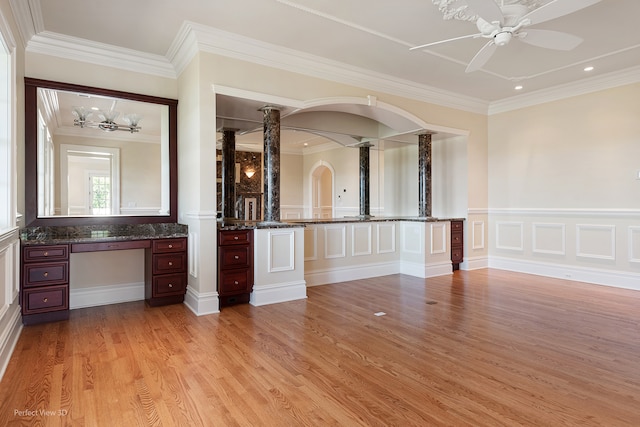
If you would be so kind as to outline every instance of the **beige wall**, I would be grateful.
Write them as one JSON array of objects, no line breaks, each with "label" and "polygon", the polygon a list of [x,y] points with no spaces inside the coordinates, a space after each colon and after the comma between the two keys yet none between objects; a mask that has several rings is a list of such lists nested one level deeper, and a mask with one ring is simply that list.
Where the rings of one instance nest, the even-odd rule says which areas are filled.
[{"label": "beige wall", "polygon": [[489,224],[490,266],[589,282],[640,289],[640,181],[637,176],[640,169],[640,84],[634,84],[565,99],[496,115],[489,117],[489,192],[490,219]]},{"label": "beige wall", "polygon": [[561,208],[640,209],[640,182],[638,178],[640,151],[640,83],[575,97],[491,116],[489,122],[489,166],[490,207],[495,208]]}]

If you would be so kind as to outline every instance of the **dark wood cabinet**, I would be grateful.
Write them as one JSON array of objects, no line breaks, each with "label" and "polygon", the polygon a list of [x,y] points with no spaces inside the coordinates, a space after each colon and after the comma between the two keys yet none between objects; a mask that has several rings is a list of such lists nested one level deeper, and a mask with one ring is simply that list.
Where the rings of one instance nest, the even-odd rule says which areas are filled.
[{"label": "dark wood cabinet", "polygon": [[160,239],[152,240],[151,247],[145,251],[145,300],[151,306],[157,306],[183,302],[188,282],[187,273],[187,238],[173,238],[171,239]]},{"label": "dark wood cabinet", "polygon": [[253,230],[249,229],[245,230],[218,230],[218,288],[220,307],[241,303],[249,302],[250,294],[253,288]]},{"label": "dark wood cabinet", "polygon": [[452,220],[451,223],[451,258],[453,270],[459,270],[459,265],[463,260],[464,247],[463,244],[463,220]]},{"label": "dark wood cabinet", "polygon": [[69,244],[62,245],[22,246],[22,275],[21,304],[23,324],[27,325],[52,321],[69,319]]}]

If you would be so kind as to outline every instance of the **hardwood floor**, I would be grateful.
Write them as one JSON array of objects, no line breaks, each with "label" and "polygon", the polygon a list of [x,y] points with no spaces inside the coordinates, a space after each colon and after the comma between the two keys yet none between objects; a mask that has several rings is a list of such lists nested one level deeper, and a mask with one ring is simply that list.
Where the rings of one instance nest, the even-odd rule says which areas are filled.
[{"label": "hardwood floor", "polygon": [[480,270],[425,280],[399,275],[309,288],[307,300],[257,307],[242,305],[224,308],[220,314],[196,317],[183,305],[149,308],[140,302],[73,310],[69,321],[25,327],[0,386],[0,425],[171,426],[520,426],[640,426],[640,292],[577,283],[495,270]]}]

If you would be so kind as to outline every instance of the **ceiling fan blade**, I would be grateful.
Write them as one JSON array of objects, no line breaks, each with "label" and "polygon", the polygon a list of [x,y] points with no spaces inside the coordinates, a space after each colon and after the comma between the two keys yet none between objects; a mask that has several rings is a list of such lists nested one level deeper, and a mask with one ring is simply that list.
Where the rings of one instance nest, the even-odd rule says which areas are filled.
[{"label": "ceiling fan blade", "polygon": [[459,37],[443,40],[429,43],[417,46],[412,47],[408,50],[414,50],[428,47],[453,41],[469,38],[479,37],[483,35],[481,33],[477,33],[475,34],[467,35]]},{"label": "ceiling fan blade", "polygon": [[497,47],[493,40],[491,40],[481,48],[468,65],[465,71],[467,73],[475,71],[481,68],[490,58],[496,51]]},{"label": "ceiling fan blade", "polygon": [[555,0],[532,11],[521,18],[521,21],[528,19],[531,22],[527,25],[532,25],[537,24],[561,17],[562,16],[578,11],[601,1],[602,0]]},{"label": "ceiling fan blade", "polygon": [[568,33],[546,30],[527,29],[524,37],[519,38],[520,41],[532,45],[544,48],[567,51],[573,49],[582,43],[583,39],[577,36]]},{"label": "ceiling fan blade", "polygon": [[489,23],[492,23],[497,21],[502,24],[504,22],[504,18],[501,10],[497,3],[493,0],[465,0],[469,7],[471,7],[481,18]]}]

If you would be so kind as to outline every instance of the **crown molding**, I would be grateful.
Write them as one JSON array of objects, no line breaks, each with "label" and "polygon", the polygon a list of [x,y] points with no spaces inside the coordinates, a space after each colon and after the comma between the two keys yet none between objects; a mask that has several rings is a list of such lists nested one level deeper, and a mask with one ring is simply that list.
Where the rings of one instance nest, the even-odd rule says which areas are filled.
[{"label": "crown molding", "polygon": [[490,103],[488,115],[492,115],[541,104],[581,95],[611,88],[640,82],[640,66],[636,66],[621,71],[613,72],[581,80],[571,83],[537,91]]},{"label": "crown molding", "polygon": [[[285,48],[192,22],[185,22],[170,49],[168,56],[179,74],[197,51],[201,51],[257,64],[363,88],[387,93],[411,99],[475,113],[487,114],[489,103],[482,100],[396,78],[391,76],[329,60],[325,58],[290,49]],[[193,49],[193,43],[197,43],[197,48]]]},{"label": "crown molding", "polygon": [[40,30],[43,30],[43,24],[39,0],[10,0],[10,6],[13,13],[16,24],[24,46],[28,45],[28,41]]},{"label": "crown molding", "polygon": [[44,54],[104,66],[175,79],[176,73],[171,63],[163,56],[138,51],[64,35],[47,31],[43,31],[33,36],[27,46],[27,52]]}]

